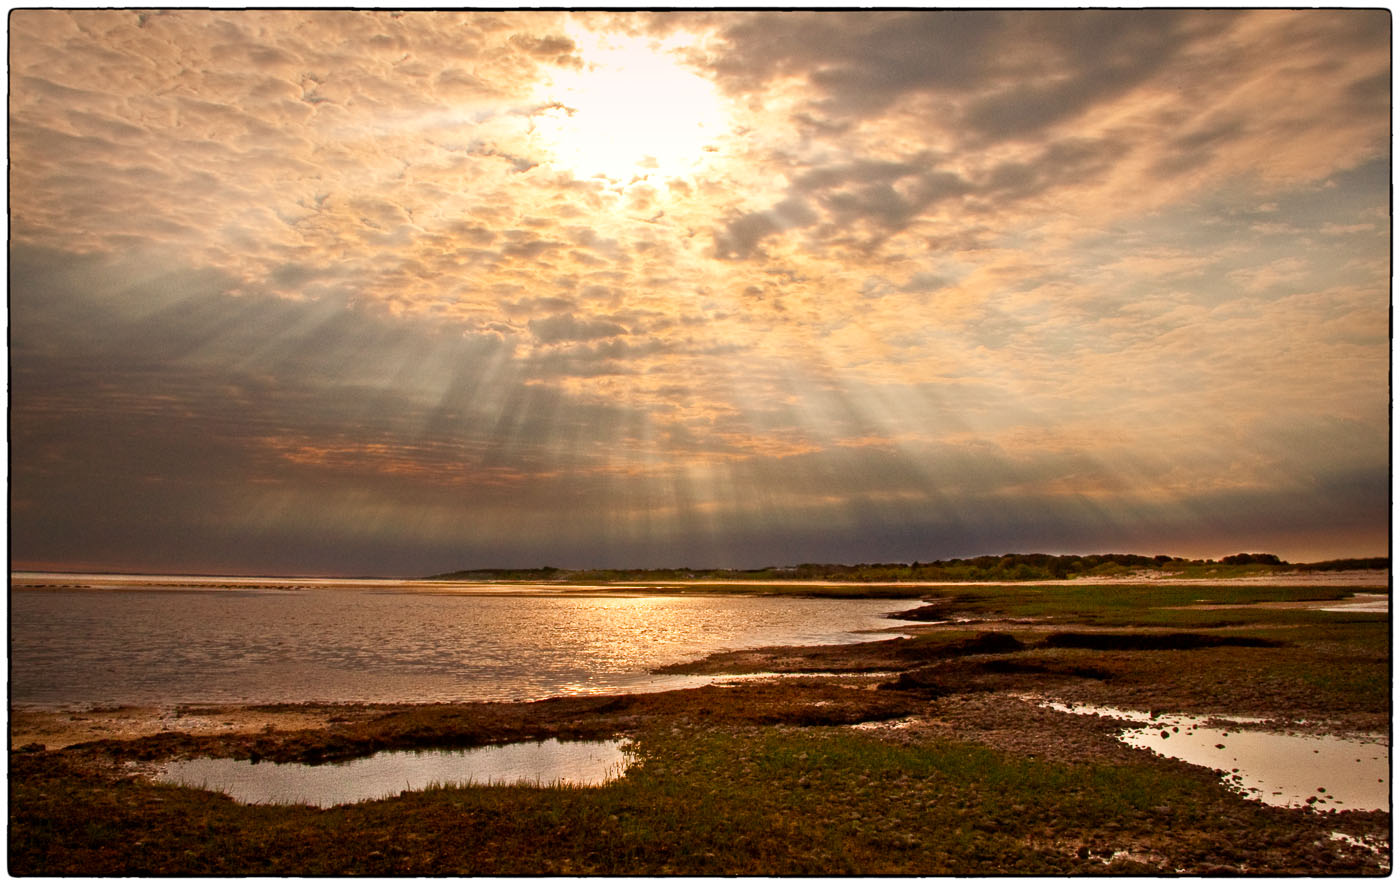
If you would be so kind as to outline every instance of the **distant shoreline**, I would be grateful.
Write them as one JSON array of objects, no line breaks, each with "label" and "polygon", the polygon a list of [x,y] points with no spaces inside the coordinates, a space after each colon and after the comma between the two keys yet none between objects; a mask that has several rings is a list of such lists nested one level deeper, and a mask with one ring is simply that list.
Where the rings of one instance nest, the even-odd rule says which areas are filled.
[{"label": "distant shoreline", "polygon": [[1122,553],[1088,554],[1010,554],[906,563],[817,563],[744,569],[672,567],[638,568],[559,568],[548,566],[529,568],[477,568],[430,575],[361,575],[273,574],[18,568],[11,568],[11,583],[16,576],[61,576],[87,580],[177,579],[196,583],[241,581],[249,584],[323,582],[375,584],[429,582],[466,583],[534,583],[556,585],[641,583],[730,584],[905,584],[923,586],[945,586],[964,583],[982,584],[1079,581],[1204,580],[1363,571],[1384,573],[1388,582],[1390,563],[1389,556],[1340,558],[1308,563],[1292,563],[1268,553],[1241,553],[1210,560]]},{"label": "distant shoreline", "polygon": [[577,596],[589,593],[650,595],[669,592],[686,592],[694,587],[710,593],[740,592],[751,593],[770,587],[775,595],[790,595],[788,588],[833,589],[844,591],[869,590],[868,596],[889,597],[891,589],[904,592],[928,588],[1019,586],[1134,586],[1161,584],[1364,587],[1388,590],[1391,576],[1389,569],[1364,569],[1333,571],[1303,571],[1287,569],[1270,573],[1208,577],[1190,577],[1169,573],[1147,572],[1059,579],[995,580],[895,580],[873,581],[818,579],[692,579],[624,580],[588,582],[487,579],[273,577],[14,571],[10,572],[10,590],[86,590],[161,589],[258,590],[328,588],[391,588],[411,592],[443,592],[518,595],[524,593]]}]

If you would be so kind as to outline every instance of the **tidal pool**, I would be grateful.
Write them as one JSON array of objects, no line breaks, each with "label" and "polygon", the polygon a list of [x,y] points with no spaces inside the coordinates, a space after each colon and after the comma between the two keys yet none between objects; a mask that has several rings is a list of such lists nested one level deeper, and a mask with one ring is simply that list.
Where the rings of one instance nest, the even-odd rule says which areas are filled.
[{"label": "tidal pool", "polygon": [[1355,612],[1388,613],[1390,609],[1388,594],[1365,594],[1357,593],[1352,596],[1350,601],[1342,602],[1338,604],[1321,607],[1320,611],[1350,613]]},{"label": "tidal pool", "polygon": [[1270,805],[1289,807],[1313,806],[1316,810],[1390,810],[1388,740],[1385,736],[1351,737],[1284,733],[1239,727],[1268,721],[1254,718],[1150,713],[1112,708],[1045,703],[1048,707],[1065,712],[1113,717],[1142,726],[1121,731],[1117,737],[1128,745],[1222,772],[1222,779],[1231,789]]},{"label": "tidal pool", "polygon": [[498,786],[523,784],[533,786],[598,786],[622,776],[629,760],[620,740],[566,742],[550,740],[455,750],[391,751],[345,762],[315,765],[207,758],[171,762],[161,767],[156,776],[158,782],[223,792],[243,804],[305,804],[323,808],[388,797],[436,786]]}]

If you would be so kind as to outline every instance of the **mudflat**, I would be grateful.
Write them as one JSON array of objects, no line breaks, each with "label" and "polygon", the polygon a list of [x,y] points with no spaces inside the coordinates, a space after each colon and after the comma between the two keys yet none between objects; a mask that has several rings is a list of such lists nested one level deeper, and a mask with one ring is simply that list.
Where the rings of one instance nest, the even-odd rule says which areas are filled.
[{"label": "mudflat", "polygon": [[[516,703],[238,706],[11,712],[9,872],[19,875],[604,875],[826,875],[1165,874],[1384,875],[1390,868],[1390,810],[1320,811],[1327,803],[1272,807],[1230,788],[1229,774],[1135,750],[1117,738],[1128,722],[1052,709],[1050,702],[1250,719],[1230,727],[1369,736],[1389,744],[1391,633],[1387,614],[1338,608],[1357,588],[1156,582],[1149,586],[968,585],[929,592],[909,636],[848,645],[753,649],[716,655],[670,669],[714,675],[716,684],[678,691]],[[151,774],[166,760],[203,757],[323,763],[394,749],[463,747],[542,739],[626,738],[634,762],[621,779],[591,788],[471,787],[432,789],[335,808],[238,804],[218,793],[155,783]]]}]

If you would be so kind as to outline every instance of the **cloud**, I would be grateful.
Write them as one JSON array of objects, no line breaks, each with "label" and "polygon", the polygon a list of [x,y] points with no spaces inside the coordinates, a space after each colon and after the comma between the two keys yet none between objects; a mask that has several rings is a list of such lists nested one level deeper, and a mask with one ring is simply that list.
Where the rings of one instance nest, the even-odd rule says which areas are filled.
[{"label": "cloud", "polygon": [[900,291],[920,293],[936,291],[947,286],[949,282],[942,277],[931,273],[915,273],[906,283],[899,287]]},{"label": "cloud", "polygon": [[[126,550],[220,549],[291,558],[294,538],[326,561],[372,549],[394,561],[510,550],[538,562],[522,538],[545,537],[580,556],[821,556],[834,531],[859,551],[966,554],[976,547],[1162,538],[1224,537],[1220,514],[1266,508],[1279,537],[1300,538],[1309,506],[1361,532],[1388,477],[1389,15],[1371,10],[1105,10],[589,13],[539,11],[31,10],[11,15],[11,299],[16,550],[56,558],[88,542],[114,562]],[[568,166],[541,123],[568,98],[551,79],[593,71],[605,42],[662,54],[718,87],[723,117],[670,166],[607,176]]]},{"label": "cloud", "polygon": [[1024,159],[1001,162],[970,177],[941,168],[946,161],[925,153],[896,160],[872,160],[812,167],[795,178],[785,198],[766,211],[745,214],[728,222],[716,235],[716,255],[729,260],[763,257],[758,247],[765,238],[794,229],[815,228],[809,235],[815,241],[834,246],[851,245],[868,254],[892,236],[920,224],[935,221],[944,205],[970,212],[1015,212],[1017,204],[1056,190],[1068,189],[1106,173],[1124,147],[1106,140],[1068,139],[1052,143]]},{"label": "cloud", "polygon": [[722,258],[747,258],[755,255],[762,240],[781,231],[807,226],[816,221],[818,216],[802,200],[790,198],[779,203],[768,210],[743,215],[728,222],[723,232],[717,235],[715,241],[715,253]]},{"label": "cloud", "polygon": [[839,114],[874,114],[884,110],[903,93],[923,90],[968,88],[982,79],[1005,21],[1006,13],[905,13],[871,12],[840,16],[811,12],[792,14],[765,13],[743,18],[723,29],[729,51],[714,65],[723,82],[736,92],[750,92],[779,77],[802,76],[825,94],[818,107]]},{"label": "cloud", "polygon": [[1065,15],[1051,13],[1021,18],[1024,29],[1015,29],[1015,37],[1038,46],[1044,57],[1032,60],[1027,67],[1054,65],[1054,76],[1032,84],[1022,79],[1013,86],[973,100],[967,107],[964,119],[986,138],[1001,139],[1025,136],[1079,116],[1130,91],[1180,57],[1192,44],[1229,29],[1233,13],[1219,10],[1204,14],[1178,10],[1157,10],[1141,13],[1118,10],[1094,10]]},{"label": "cloud", "polygon": [[540,37],[529,35],[513,35],[509,41],[510,45],[533,57],[548,61],[556,65],[577,66],[582,63],[575,55],[576,47],[572,39],[559,35],[553,35]]},{"label": "cloud", "polygon": [[1190,42],[1229,26],[1231,13],[1200,14],[1181,11],[949,11],[865,12],[836,16],[824,13],[757,13],[723,29],[729,51],[714,64],[724,83],[737,92],[749,92],[782,77],[800,77],[821,96],[810,103],[828,117],[874,117],[901,101],[928,97],[964,99],[957,122],[971,126],[979,137],[1017,138],[1083,112],[1094,104],[1130,89],[1163,67]]},{"label": "cloud", "polygon": [[603,320],[579,320],[571,313],[553,315],[529,322],[529,329],[539,341],[546,344],[570,341],[590,341],[602,338],[608,338],[630,334],[626,328],[614,322]]}]

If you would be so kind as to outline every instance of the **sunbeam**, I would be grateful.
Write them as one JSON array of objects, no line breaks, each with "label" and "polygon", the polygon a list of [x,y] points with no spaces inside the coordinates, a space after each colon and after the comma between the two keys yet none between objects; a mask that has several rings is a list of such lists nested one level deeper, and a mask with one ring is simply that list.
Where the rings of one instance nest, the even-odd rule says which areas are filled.
[{"label": "sunbeam", "polygon": [[934,10],[840,12],[380,11],[31,9],[10,17],[12,555],[17,563],[95,562],[109,568],[420,574],[484,565],[755,565],[828,559],[927,559],[1033,548],[1063,553],[1121,545],[1205,557],[1253,546],[1295,558],[1375,554],[1389,545],[1389,49],[1377,16],[1365,10],[950,13]]}]

